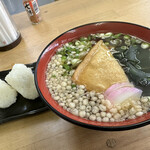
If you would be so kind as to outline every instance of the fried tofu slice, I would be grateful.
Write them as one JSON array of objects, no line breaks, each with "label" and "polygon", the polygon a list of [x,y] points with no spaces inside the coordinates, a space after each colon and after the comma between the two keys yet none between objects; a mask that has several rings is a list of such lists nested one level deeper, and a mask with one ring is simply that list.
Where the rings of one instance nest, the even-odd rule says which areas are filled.
[{"label": "fried tofu slice", "polygon": [[72,77],[72,80],[78,85],[85,85],[85,86],[88,91],[92,91],[93,90],[96,92],[103,92],[112,85],[116,83],[127,82],[129,82],[127,77],[122,68],[117,61],[110,52],[106,45],[104,44],[102,40],[100,40],[90,51],[79,65],[75,71]]}]

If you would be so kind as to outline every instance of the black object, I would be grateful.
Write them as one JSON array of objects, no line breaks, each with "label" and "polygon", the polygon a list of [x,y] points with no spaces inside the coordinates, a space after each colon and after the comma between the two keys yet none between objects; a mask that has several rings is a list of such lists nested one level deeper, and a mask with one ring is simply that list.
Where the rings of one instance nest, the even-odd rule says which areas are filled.
[{"label": "black object", "polygon": [[[16,103],[15,103],[9,107],[4,109],[1,109],[0,107],[0,124],[5,123],[3,122],[8,122],[8,121],[20,118],[26,116],[38,113],[43,111],[48,110],[48,108],[44,102],[42,101],[40,97],[39,97],[34,100],[29,100],[25,98],[21,95],[18,93],[17,99]],[[1,71],[0,74],[0,79],[4,80],[6,75],[12,70],[7,70],[5,71]],[[31,68],[34,73],[34,71],[35,67],[36,63],[36,62],[31,64],[27,64],[26,66]]]}]

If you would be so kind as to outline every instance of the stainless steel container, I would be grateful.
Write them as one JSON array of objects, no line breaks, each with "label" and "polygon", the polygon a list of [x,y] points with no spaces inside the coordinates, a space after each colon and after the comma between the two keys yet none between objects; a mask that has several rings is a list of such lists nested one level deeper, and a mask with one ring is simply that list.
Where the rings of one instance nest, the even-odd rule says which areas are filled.
[{"label": "stainless steel container", "polygon": [[21,40],[21,35],[16,26],[7,9],[3,1],[1,0],[0,1],[0,51],[3,51],[8,50],[13,48],[19,44]]}]

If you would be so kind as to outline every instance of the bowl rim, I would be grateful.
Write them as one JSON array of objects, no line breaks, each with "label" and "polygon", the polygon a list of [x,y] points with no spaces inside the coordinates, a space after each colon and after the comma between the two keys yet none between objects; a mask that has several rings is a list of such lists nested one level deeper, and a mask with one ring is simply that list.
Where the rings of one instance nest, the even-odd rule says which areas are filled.
[{"label": "bowl rim", "polygon": [[150,119],[144,121],[129,125],[117,126],[98,126],[85,123],[72,119],[64,115],[58,111],[47,102],[39,88],[37,78],[37,73],[38,65],[40,61],[41,57],[47,48],[57,39],[66,33],[76,29],[82,27],[94,24],[107,23],[115,23],[128,24],[141,27],[150,30],[150,28],[146,27],[142,25],[139,25],[134,23],[119,21],[102,21],[98,22],[94,22],[81,25],[77,26],[66,31],[62,33],[51,41],[44,49],[41,53],[37,60],[35,69],[34,78],[35,83],[36,87],[37,90],[39,94],[42,99],[48,106],[48,107],[60,117],[67,121],[76,125],[82,126],[82,127],[90,129],[105,131],[121,131],[134,129],[145,126],[146,125],[150,124]]}]

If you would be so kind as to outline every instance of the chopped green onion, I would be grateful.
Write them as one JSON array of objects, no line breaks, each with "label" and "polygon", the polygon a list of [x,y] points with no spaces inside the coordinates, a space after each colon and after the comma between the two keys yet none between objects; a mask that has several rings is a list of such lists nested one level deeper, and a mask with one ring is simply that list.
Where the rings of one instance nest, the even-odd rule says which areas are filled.
[{"label": "chopped green onion", "polygon": [[77,55],[73,58],[78,59],[79,59],[79,55],[78,57]]},{"label": "chopped green onion", "polygon": [[87,39],[88,39],[89,42],[91,40],[91,36],[89,35]]},{"label": "chopped green onion", "polygon": [[91,37],[93,40],[97,38],[96,37],[100,34],[99,33],[97,34],[91,34]]},{"label": "chopped green onion", "polygon": [[77,86],[74,84],[71,85],[72,89],[73,88]]},{"label": "chopped green onion", "polygon": [[110,37],[117,39],[123,34],[121,33],[113,35]]},{"label": "chopped green onion", "polygon": [[67,58],[66,56],[62,56],[61,58],[62,62],[64,62],[68,59]]},{"label": "chopped green onion", "polygon": [[63,50],[60,51],[56,53],[59,54],[63,56],[64,54],[65,56],[65,51]]},{"label": "chopped green onion", "polygon": [[138,39],[135,40],[135,41],[137,44],[141,44],[142,41]]},{"label": "chopped green onion", "polygon": [[53,75],[50,77],[55,78],[56,78],[56,75]]},{"label": "chopped green onion", "polygon": [[126,40],[130,39],[130,36],[128,35],[124,35],[123,39],[124,38]]},{"label": "chopped green onion", "polygon": [[127,40],[125,40],[125,44],[128,46],[130,46],[131,42],[129,39]]},{"label": "chopped green onion", "polygon": [[80,53],[79,49],[76,49],[76,54],[79,54]]},{"label": "chopped green onion", "polygon": [[74,59],[71,61],[72,65],[73,68],[77,66],[81,61],[80,59]]},{"label": "chopped green onion", "polygon": [[71,62],[73,65],[77,63],[77,62],[81,60],[78,59],[72,59]]},{"label": "chopped green onion", "polygon": [[76,51],[76,49],[74,48],[72,48],[71,51]]},{"label": "chopped green onion", "polygon": [[109,42],[107,42],[103,43],[107,46],[109,45]]},{"label": "chopped green onion", "polygon": [[145,49],[149,48],[150,45],[147,43],[142,43],[141,46],[141,48]]},{"label": "chopped green onion", "polygon": [[87,41],[88,40],[87,37],[82,37],[81,36],[80,41]]},{"label": "chopped green onion", "polygon": [[108,32],[104,35],[106,39],[107,38],[108,38],[112,36],[114,34],[112,32]]},{"label": "chopped green onion", "polygon": [[116,41],[115,40],[111,40],[110,43],[110,44],[115,45],[116,45]]},{"label": "chopped green onion", "polygon": [[123,50],[126,50],[127,48],[127,46],[121,46],[122,51]]},{"label": "chopped green onion", "polygon": [[98,37],[103,38],[105,37],[105,34],[103,33],[99,33],[101,34],[97,34]]},{"label": "chopped green onion", "polygon": [[62,75],[63,76],[67,76],[68,74],[69,73],[65,71]]},{"label": "chopped green onion", "polygon": [[136,39],[135,38],[131,38],[131,43],[134,44],[136,43]]},{"label": "chopped green onion", "polygon": [[73,45],[73,43],[71,42],[67,43],[70,45]]},{"label": "chopped green onion", "polygon": [[122,42],[122,40],[118,39],[114,39],[116,40],[112,40],[109,42],[113,45],[116,45],[117,46],[121,44]]},{"label": "chopped green onion", "polygon": [[80,41],[78,39],[76,42],[75,40],[75,45],[78,46],[80,45]]},{"label": "chopped green onion", "polygon": [[88,43],[85,41],[81,41],[81,45],[86,45]]},{"label": "chopped green onion", "polygon": [[71,69],[69,65],[65,64],[63,64],[64,69],[67,69],[65,70],[70,71]]},{"label": "chopped green onion", "polygon": [[80,60],[81,59],[88,53],[84,51],[83,53],[82,51],[79,55]]}]

